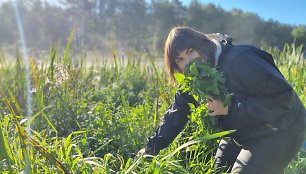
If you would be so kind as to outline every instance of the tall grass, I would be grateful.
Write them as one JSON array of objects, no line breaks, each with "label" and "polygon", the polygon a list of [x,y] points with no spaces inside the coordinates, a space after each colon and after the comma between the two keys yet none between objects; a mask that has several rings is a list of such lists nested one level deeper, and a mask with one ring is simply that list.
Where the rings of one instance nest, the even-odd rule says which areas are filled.
[{"label": "tall grass", "polygon": [[277,65],[282,73],[283,73],[287,80],[293,87],[300,97],[304,104],[305,107],[306,105],[306,92],[305,88],[306,80],[306,61],[305,56],[303,53],[303,45],[297,46],[293,44],[289,45],[290,44],[285,44],[283,50],[279,50],[276,48],[267,48],[266,50],[272,54],[274,58]]},{"label": "tall grass", "polygon": [[[41,62],[31,59],[30,63],[32,86],[31,94],[33,99],[33,115],[30,119],[26,119],[26,84],[24,75],[25,67],[19,55],[14,63],[8,63],[4,54],[0,54],[0,149],[0,173],[145,173],[213,173],[213,156],[219,137],[230,132],[211,132],[209,127],[213,123],[205,119],[191,119],[184,130],[167,149],[162,150],[158,156],[154,157],[150,156],[140,157],[135,155],[139,149],[143,148],[147,137],[154,131],[171,100],[175,90],[167,85],[166,74],[155,66],[156,59],[148,53],[140,53],[132,52],[127,56],[121,56],[114,51],[112,57],[105,59],[101,59],[97,56],[94,63],[86,64],[86,57],[77,60],[71,56],[69,43],[63,56],[58,54],[59,42],[55,48],[51,47],[49,58]],[[267,49],[275,58],[280,69],[298,93],[304,104],[306,104],[305,83],[305,62],[300,48],[293,45],[286,45],[282,51],[271,47]],[[306,170],[306,152],[301,151],[293,162],[287,167],[285,174],[301,173]],[[199,117],[200,113],[194,113],[191,117]],[[25,127],[31,123],[31,129],[27,131]]]},{"label": "tall grass", "polygon": [[[277,48],[272,48],[266,49],[271,53],[272,53],[275,58],[277,64],[281,71],[285,76],[288,81],[293,87],[299,96],[303,103],[306,108],[306,88],[305,90],[306,84],[306,61],[305,56],[302,51],[303,45],[297,47],[293,44],[286,44],[281,52]],[[285,173],[292,174],[296,174],[294,173],[301,174],[306,173],[306,151],[301,150],[298,154],[295,160],[286,168]],[[306,142],[306,136],[305,138],[305,144]]]}]

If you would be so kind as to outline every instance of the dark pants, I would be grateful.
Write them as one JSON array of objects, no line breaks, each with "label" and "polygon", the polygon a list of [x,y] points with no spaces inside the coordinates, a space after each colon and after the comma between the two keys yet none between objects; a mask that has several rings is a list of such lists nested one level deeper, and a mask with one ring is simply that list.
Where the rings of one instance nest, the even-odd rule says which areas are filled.
[{"label": "dark pants", "polygon": [[245,143],[243,145],[239,145],[232,139],[221,140],[215,157],[215,168],[217,173],[221,173],[221,171],[230,173],[247,174],[278,174],[282,173],[284,169],[296,155],[301,148],[304,141],[304,134],[300,133],[298,134],[294,134],[284,131],[280,130],[272,135],[261,137]]}]

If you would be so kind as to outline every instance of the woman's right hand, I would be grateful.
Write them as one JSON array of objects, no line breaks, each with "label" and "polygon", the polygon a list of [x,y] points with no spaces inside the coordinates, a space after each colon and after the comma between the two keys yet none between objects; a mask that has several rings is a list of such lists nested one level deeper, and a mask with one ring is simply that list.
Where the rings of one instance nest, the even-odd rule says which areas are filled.
[{"label": "woman's right hand", "polygon": [[138,155],[142,155],[140,156],[146,155],[146,152],[144,147],[143,149],[139,150],[137,154]]}]

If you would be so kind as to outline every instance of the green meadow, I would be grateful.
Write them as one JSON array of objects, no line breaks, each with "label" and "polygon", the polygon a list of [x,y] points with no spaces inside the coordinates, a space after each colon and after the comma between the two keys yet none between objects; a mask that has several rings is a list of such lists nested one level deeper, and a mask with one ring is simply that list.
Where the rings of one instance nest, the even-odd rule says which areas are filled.
[{"label": "green meadow", "polygon": [[[133,51],[123,56],[118,52],[112,50],[112,56],[103,58],[97,53],[90,64],[87,60],[90,58],[84,55],[77,59],[70,51],[69,41],[63,54],[59,52],[59,46],[49,49],[49,56],[43,61],[38,61],[40,57],[30,57],[28,66],[23,60],[23,55],[18,52],[12,61],[8,61],[6,54],[0,52],[0,169],[1,173],[70,173],[74,174],[85,173],[100,173],[104,174],[119,173],[176,173],[213,173],[213,157],[220,137],[231,132],[218,130],[213,127],[214,120],[204,112],[195,112],[191,114],[191,118],[184,130],[169,147],[161,151],[158,156],[137,156],[137,152],[146,145],[146,138],[153,133],[163,117],[164,112],[172,101],[176,88],[168,85],[166,72],[155,62],[162,62],[162,60],[146,52],[139,52]],[[302,53],[302,46],[286,44],[282,50],[274,48],[263,48],[273,55],[276,63],[288,81],[294,88],[306,107],[306,93],[305,60]],[[301,150],[285,171],[286,174],[301,174],[306,172],[306,151]],[[30,79],[26,78],[28,72]],[[30,89],[26,87],[29,82]]]}]

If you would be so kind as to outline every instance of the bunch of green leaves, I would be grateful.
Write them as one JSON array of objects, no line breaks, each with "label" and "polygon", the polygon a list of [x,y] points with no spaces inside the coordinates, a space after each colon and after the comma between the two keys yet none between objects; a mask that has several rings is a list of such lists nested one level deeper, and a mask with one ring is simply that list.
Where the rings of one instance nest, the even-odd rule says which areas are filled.
[{"label": "bunch of green leaves", "polygon": [[180,73],[175,73],[174,76],[176,80],[179,85],[179,89],[190,94],[194,96],[195,99],[201,103],[207,101],[207,96],[209,95],[216,99],[221,100],[224,104],[224,106],[229,106],[232,94],[228,92],[227,88],[225,86],[225,79],[222,72],[219,72],[216,67],[210,66],[202,62],[200,58],[196,58],[190,62],[187,66],[186,70],[184,74]]}]

